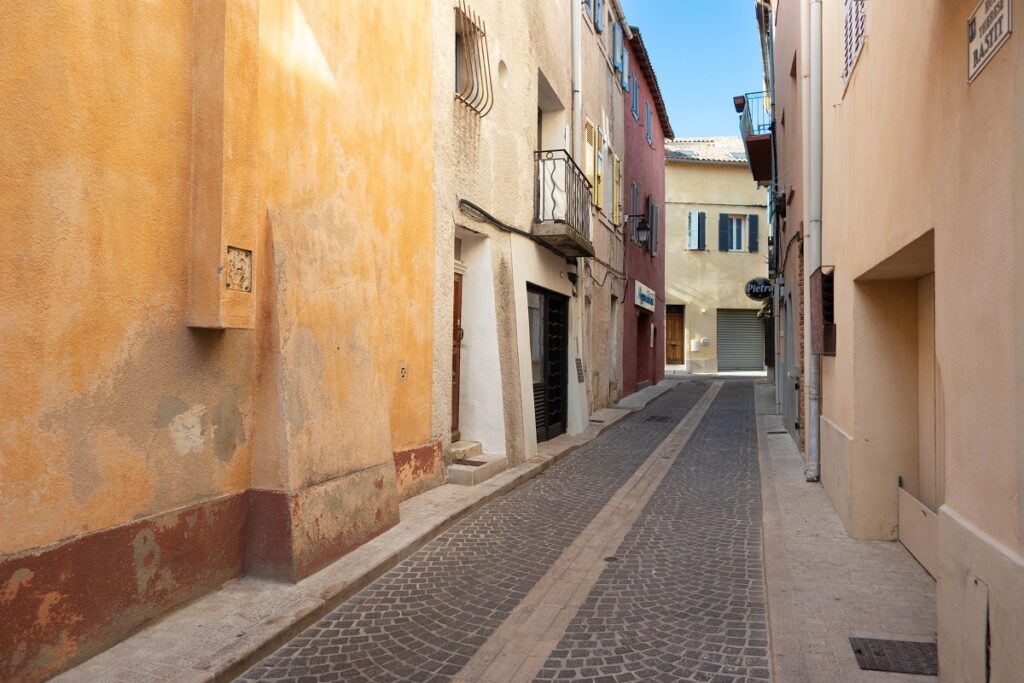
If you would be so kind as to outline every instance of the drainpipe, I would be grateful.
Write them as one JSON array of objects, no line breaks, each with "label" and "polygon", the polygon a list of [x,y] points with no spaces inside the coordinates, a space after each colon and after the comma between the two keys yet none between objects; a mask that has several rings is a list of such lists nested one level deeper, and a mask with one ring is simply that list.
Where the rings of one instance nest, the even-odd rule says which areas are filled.
[{"label": "drainpipe", "polygon": [[582,37],[582,11],[577,0],[569,0],[571,8],[571,21],[572,99],[572,152],[574,159],[580,159],[582,150],[582,97],[581,93],[582,73],[581,41]]},{"label": "drainpipe", "polygon": [[[822,0],[810,0],[810,103],[810,161],[809,204],[808,261],[805,271],[805,283],[809,281],[809,276],[821,266],[822,182],[823,163],[822,138]],[[808,395],[808,416],[807,423],[808,445],[808,466],[805,472],[806,480],[812,482],[820,481],[820,397],[821,389],[820,356],[811,352],[810,327],[805,325],[805,346],[808,358],[806,380]],[[806,321],[811,321],[809,289],[805,284],[804,308]]]}]

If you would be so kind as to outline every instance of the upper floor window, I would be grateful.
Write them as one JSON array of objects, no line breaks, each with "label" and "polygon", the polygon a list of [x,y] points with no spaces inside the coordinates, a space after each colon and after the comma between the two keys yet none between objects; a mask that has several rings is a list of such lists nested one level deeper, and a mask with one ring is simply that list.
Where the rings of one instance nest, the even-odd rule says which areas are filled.
[{"label": "upper floor window", "polygon": [[652,111],[651,107],[650,102],[645,102],[646,108],[646,137],[648,144],[652,143],[653,136],[652,129]]},{"label": "upper floor window", "polygon": [[597,32],[602,32],[604,27],[604,17],[605,11],[604,4],[604,0],[590,0],[593,4],[592,12],[593,11],[592,17],[594,22],[594,26]]},{"label": "upper floor window", "polygon": [[688,213],[688,223],[687,250],[706,250],[706,216],[705,212],[692,211]]},{"label": "upper floor window", "polygon": [[634,71],[630,76],[631,84],[630,90],[631,92],[631,110],[635,120],[639,121],[639,93],[638,80]]},{"label": "upper floor window", "polygon": [[742,215],[719,214],[719,251],[740,252],[746,251],[759,252],[759,216],[755,214],[746,216]]},{"label": "upper floor window", "polygon": [[493,104],[493,94],[490,77],[489,60],[484,22],[463,4],[455,8],[455,97],[481,116],[485,116],[490,110]]},{"label": "upper floor window", "polygon": [[856,64],[864,44],[866,26],[865,11],[866,0],[844,0],[844,59],[843,74],[844,80],[848,83]]}]

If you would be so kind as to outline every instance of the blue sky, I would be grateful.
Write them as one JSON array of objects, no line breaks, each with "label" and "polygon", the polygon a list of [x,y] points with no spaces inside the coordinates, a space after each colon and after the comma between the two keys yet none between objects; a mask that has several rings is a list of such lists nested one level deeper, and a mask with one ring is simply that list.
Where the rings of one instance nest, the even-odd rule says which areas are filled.
[{"label": "blue sky", "polygon": [[679,137],[738,135],[736,114],[732,104],[732,96],[763,89],[763,77],[753,0],[620,0],[629,23],[639,27],[654,67],[675,135]]}]

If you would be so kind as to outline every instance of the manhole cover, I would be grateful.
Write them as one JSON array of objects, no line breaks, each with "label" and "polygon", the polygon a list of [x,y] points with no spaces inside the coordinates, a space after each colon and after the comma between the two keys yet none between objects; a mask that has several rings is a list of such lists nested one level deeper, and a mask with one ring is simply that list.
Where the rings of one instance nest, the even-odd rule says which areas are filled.
[{"label": "manhole cover", "polygon": [[643,422],[667,422],[670,418],[666,416],[653,415],[646,418]]},{"label": "manhole cover", "polygon": [[457,462],[458,464],[471,466],[475,467],[480,466],[487,464],[487,461],[475,460],[462,460]]},{"label": "manhole cover", "polygon": [[862,670],[924,675],[937,675],[937,648],[936,643],[849,637],[849,640],[859,665]]}]

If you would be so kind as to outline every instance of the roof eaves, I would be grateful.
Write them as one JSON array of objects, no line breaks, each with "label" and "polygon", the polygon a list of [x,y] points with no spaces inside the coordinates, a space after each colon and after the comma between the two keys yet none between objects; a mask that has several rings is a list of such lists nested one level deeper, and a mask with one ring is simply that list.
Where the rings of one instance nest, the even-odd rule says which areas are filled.
[{"label": "roof eaves", "polygon": [[673,139],[674,135],[660,88],[655,72],[638,27],[630,26],[632,36],[629,40],[635,52],[646,81],[651,90],[662,127],[664,138]]}]

